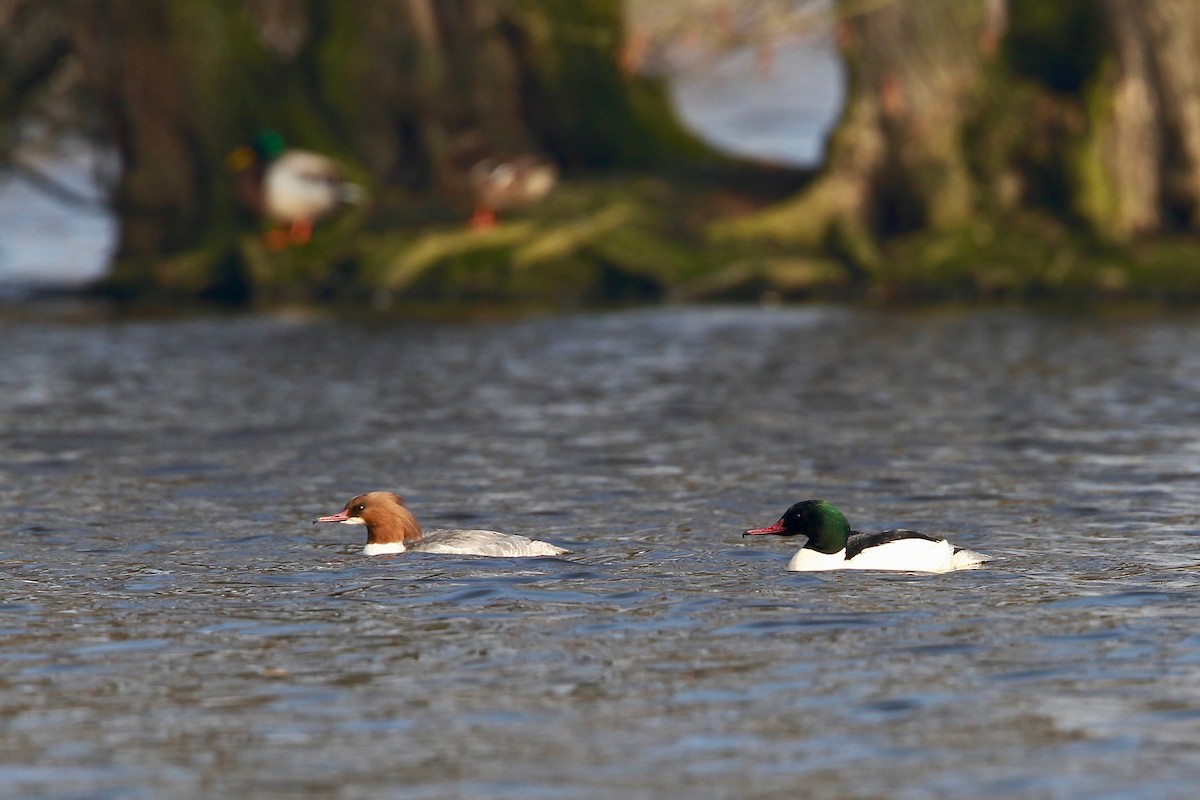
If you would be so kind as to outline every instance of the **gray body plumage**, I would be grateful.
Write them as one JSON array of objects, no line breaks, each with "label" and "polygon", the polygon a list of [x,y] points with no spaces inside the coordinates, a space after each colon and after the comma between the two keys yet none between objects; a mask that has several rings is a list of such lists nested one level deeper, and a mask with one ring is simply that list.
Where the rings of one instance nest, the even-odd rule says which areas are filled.
[{"label": "gray body plumage", "polygon": [[552,556],[567,553],[565,549],[548,543],[513,534],[508,534],[486,530],[435,530],[426,533],[418,542],[406,546],[409,551],[448,554],[465,554],[496,557]]}]

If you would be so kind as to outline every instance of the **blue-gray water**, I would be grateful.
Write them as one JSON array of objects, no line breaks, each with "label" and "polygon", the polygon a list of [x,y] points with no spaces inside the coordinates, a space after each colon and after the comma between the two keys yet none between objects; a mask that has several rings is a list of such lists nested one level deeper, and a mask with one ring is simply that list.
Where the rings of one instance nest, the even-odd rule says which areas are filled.
[{"label": "blue-gray water", "polygon": [[[110,322],[0,315],[0,507],[4,597],[0,599],[0,795],[105,798],[279,797],[532,798],[1142,798],[1193,797],[1200,774],[1200,595],[1197,547],[1200,456],[1200,317],[1088,320],[1010,311],[881,314],[831,308],[659,310],[479,323],[361,323],[256,317]],[[1004,558],[992,569],[935,576],[863,573],[787,574],[793,542],[740,539],[741,529],[774,521],[790,502],[814,495],[834,500],[863,529],[904,524]],[[359,490],[398,489],[428,525],[497,527],[571,547],[570,557],[516,561],[435,556],[361,557],[361,528],[309,525]]]}]

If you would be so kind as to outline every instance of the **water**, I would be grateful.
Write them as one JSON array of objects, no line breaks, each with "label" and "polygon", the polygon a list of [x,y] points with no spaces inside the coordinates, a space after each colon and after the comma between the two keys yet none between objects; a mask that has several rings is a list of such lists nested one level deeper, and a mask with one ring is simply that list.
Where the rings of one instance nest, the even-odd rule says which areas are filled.
[{"label": "water", "polygon": [[[0,604],[0,795],[106,798],[217,797],[607,798],[618,797],[1189,798],[1200,775],[1200,646],[1196,549],[1200,436],[1200,328],[1195,317],[1091,320],[1012,311],[881,314],[820,308],[659,310],[462,324],[370,323],[255,317],[116,322],[43,319],[32,312],[0,319],[0,555],[6,572]],[[825,495],[865,529],[902,525],[949,534],[953,542],[1002,557],[995,568],[947,575],[786,573],[791,543],[740,539],[742,528],[772,522],[793,500]],[[361,528],[309,525],[359,490],[399,489],[426,524],[495,527],[567,545],[570,557],[515,561],[434,556],[361,557]]]},{"label": "water", "polygon": [[88,144],[78,137],[67,137],[56,143],[25,144],[10,155],[73,194],[78,202],[68,203],[35,185],[20,171],[0,170],[0,297],[26,294],[32,289],[77,288],[105,277],[117,236],[116,216],[104,205],[106,177],[117,170],[116,154]]},{"label": "water", "polygon": [[715,58],[708,68],[681,72],[668,83],[672,102],[683,123],[718,151],[777,164],[810,167],[819,166],[824,158],[826,139],[845,105],[846,79],[833,37],[828,31],[776,41],[768,67],[763,65],[757,52],[747,47]]}]

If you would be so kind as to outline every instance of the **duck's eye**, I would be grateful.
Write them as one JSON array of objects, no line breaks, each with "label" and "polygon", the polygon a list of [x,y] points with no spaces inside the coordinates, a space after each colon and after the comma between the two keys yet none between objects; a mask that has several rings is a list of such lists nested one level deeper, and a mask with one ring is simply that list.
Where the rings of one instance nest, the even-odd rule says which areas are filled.
[{"label": "duck's eye", "polygon": [[365,510],[365,506],[363,504],[359,504],[352,509],[353,513],[360,514]]}]

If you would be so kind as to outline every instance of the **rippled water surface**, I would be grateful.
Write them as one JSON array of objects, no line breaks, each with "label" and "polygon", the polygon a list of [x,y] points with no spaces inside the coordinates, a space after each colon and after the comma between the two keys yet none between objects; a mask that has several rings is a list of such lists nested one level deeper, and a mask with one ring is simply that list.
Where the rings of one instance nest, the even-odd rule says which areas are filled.
[{"label": "rippled water surface", "polygon": [[[615,797],[1074,798],[1194,797],[1200,774],[1200,526],[1200,318],[1080,319],[1015,312],[883,314],[826,308],[647,310],[483,323],[360,323],[251,317],[169,321],[83,322],[0,316],[0,557],[5,567],[0,612],[0,795],[116,798],[213,797],[611,798]],[[787,574],[793,542],[740,539],[741,529],[774,521],[790,502],[815,495],[836,501],[859,528],[917,527],[1003,558],[995,568],[937,576],[869,573]],[[361,528],[308,524],[361,490],[398,489],[429,526],[495,527],[569,546],[570,557],[513,561],[423,555],[363,558]]]}]

